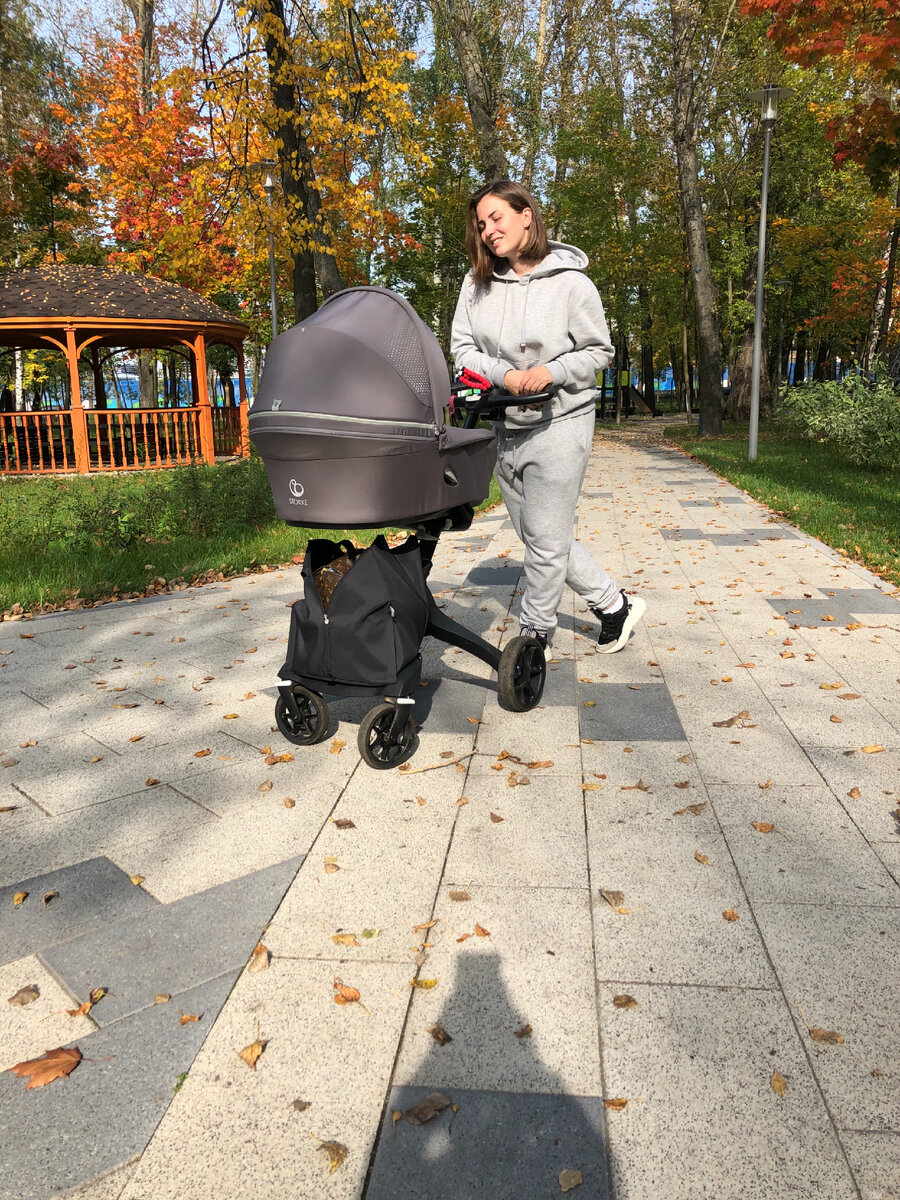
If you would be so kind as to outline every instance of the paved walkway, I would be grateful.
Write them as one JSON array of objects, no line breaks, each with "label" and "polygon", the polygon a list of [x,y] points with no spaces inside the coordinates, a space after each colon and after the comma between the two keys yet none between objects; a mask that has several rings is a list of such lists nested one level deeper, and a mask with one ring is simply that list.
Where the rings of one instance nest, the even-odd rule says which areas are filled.
[{"label": "paved walkway", "polygon": [[[579,513],[579,536],[607,567],[648,602],[647,618],[624,653],[598,656],[583,605],[567,594],[542,707],[524,716],[501,711],[486,667],[455,650],[426,645],[420,747],[408,771],[370,772],[354,749],[362,701],[334,704],[335,730],[315,749],[289,748],[273,729],[271,706],[300,568],[144,601],[0,626],[0,984],[0,1067],[73,1043],[85,1057],[71,1076],[30,1092],[11,1072],[0,1075],[0,1198],[21,1200],[76,1194],[86,1200],[554,1198],[570,1187],[577,1196],[653,1200],[900,1197],[900,605],[872,576],[794,530],[689,458],[658,447],[598,441]],[[496,641],[510,634],[521,553],[501,510],[443,541],[431,584],[451,614]],[[450,1105],[424,1125],[397,1116],[437,1090]],[[243,970],[260,938],[272,956],[267,971]],[[33,983],[41,998],[21,1007],[5,998]],[[97,987],[109,990],[86,1015],[69,1016]],[[335,1004],[335,982],[358,991],[360,1003]],[[265,1042],[254,1070],[237,1053]]]}]

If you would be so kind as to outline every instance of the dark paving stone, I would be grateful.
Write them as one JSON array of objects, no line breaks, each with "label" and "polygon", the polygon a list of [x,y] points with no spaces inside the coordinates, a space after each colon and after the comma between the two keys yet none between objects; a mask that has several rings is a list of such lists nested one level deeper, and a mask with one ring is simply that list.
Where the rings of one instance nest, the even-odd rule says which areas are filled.
[{"label": "dark paving stone", "polygon": [[834,618],[834,624],[843,625],[851,623],[853,619],[849,610],[841,605],[837,599],[816,597],[811,599],[780,597],[773,598],[769,597],[767,601],[779,615],[784,615],[789,623],[803,626],[829,624],[833,623],[823,621],[823,617],[830,616]]},{"label": "dark paving stone", "polygon": [[472,657],[464,654],[452,658],[449,667],[442,663],[431,677],[427,685],[416,691],[413,718],[429,732],[451,734],[471,734],[473,727],[469,719],[481,712],[487,691],[495,689],[495,684],[487,680],[447,678],[447,670],[459,670],[465,672],[475,663]]},{"label": "dark paving stone", "polygon": [[716,501],[709,499],[684,499],[680,501],[683,507],[716,507]]},{"label": "dark paving stone", "polygon": [[[861,587],[857,589],[834,589],[833,594],[833,601],[852,612],[877,613],[900,617],[900,600],[885,594],[878,589]],[[832,599],[832,593],[829,589],[826,593],[827,598]]]},{"label": "dark paving stone", "polygon": [[229,971],[241,969],[281,900],[303,859],[296,857],[203,892],[104,927],[41,954],[44,964],[81,1000],[86,1000],[93,987],[104,986],[110,993],[92,1011],[92,1018],[103,1027],[153,1004],[156,993],[178,994]]},{"label": "dark paving stone", "polygon": [[[0,1074],[0,1200],[45,1200],[58,1192],[93,1179],[142,1153],[172,1099],[179,1075],[188,1071],[238,975],[233,971],[181,995],[176,1002],[154,1006],[78,1041],[84,1059],[69,1077],[26,1093],[26,1081],[7,1072]],[[201,1020],[179,1026],[181,1014],[198,1014]]]},{"label": "dark paving stone", "polygon": [[670,528],[661,528],[660,532],[667,541],[683,541],[708,540],[708,535],[696,527],[685,527],[680,529]]},{"label": "dark paving stone", "polygon": [[[600,741],[684,741],[686,736],[666,684],[645,682],[637,685],[622,683],[578,684],[578,701],[582,735]],[[586,700],[595,702],[595,706],[590,708],[583,707]]]},{"label": "dark paving stone", "polygon": [[582,1172],[583,1184],[574,1192],[592,1200],[604,1200],[608,1197],[603,1102],[601,1098],[448,1089],[445,1093],[459,1109],[447,1109],[427,1124],[415,1126],[403,1119],[393,1126],[392,1113],[410,1108],[433,1089],[417,1087],[401,1087],[391,1089],[366,1200],[459,1200],[484,1196],[494,1200],[559,1200],[559,1172],[575,1167]]},{"label": "dark paving stone", "polygon": [[522,568],[518,566],[499,566],[495,567],[484,565],[480,565],[471,569],[466,578],[466,583],[481,586],[490,586],[513,585],[518,581]]},{"label": "dark paving stone", "polygon": [[747,529],[743,532],[748,536],[760,541],[785,539],[788,538],[795,539],[799,536],[791,530],[783,526],[772,524],[763,528]]},{"label": "dark paving stone", "polygon": [[[0,889],[0,960],[9,961],[42,950],[111,922],[159,907],[158,902],[130,881],[130,877],[104,857],[99,857]],[[28,899],[17,908],[13,908],[13,895],[20,891],[28,891]],[[53,889],[60,894],[45,908],[42,903],[42,897]]]},{"label": "dark paving stone", "polygon": [[598,499],[611,499],[613,495],[613,491],[586,491],[582,494],[583,498]]}]

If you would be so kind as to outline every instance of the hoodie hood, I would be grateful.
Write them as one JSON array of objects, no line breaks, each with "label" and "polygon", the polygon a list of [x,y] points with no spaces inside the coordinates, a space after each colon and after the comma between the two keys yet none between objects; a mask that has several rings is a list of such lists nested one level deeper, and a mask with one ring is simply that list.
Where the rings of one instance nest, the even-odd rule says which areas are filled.
[{"label": "hoodie hood", "polygon": [[[533,278],[544,277],[571,270],[585,272],[589,262],[588,256],[579,248],[562,242],[550,241],[550,253],[528,273]],[[516,275],[506,260],[502,260],[495,268],[493,278],[506,283],[517,283],[521,277]]]}]

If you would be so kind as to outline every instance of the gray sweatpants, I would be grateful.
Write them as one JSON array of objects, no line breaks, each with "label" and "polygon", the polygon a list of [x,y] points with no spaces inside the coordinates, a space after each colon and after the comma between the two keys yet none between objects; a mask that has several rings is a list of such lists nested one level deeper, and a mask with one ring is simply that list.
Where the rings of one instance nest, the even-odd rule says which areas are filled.
[{"label": "gray sweatpants", "polygon": [[573,536],[574,517],[591,449],[595,417],[593,409],[574,417],[557,419],[542,427],[518,431],[497,427],[497,474],[500,490],[516,532],[525,547],[525,587],[519,620],[551,634],[557,625],[557,613],[566,583],[591,606],[609,607],[618,595],[618,586]]}]

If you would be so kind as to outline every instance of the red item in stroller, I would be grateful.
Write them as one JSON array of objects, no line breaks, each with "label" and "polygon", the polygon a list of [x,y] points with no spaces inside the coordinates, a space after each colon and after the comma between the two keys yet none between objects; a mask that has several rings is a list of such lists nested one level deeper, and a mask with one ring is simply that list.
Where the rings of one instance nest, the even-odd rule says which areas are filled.
[{"label": "red item in stroller", "polygon": [[[422,639],[428,635],[470,652],[497,670],[500,702],[513,711],[528,711],[541,700],[545,671],[543,651],[535,638],[515,637],[502,652],[441,613],[425,584],[440,532],[469,528],[476,505],[488,495],[495,454],[493,432],[475,427],[481,413],[521,402],[520,398],[493,394],[489,382],[478,377],[478,399],[466,401],[466,427],[447,425],[443,412],[451,392],[473,387],[467,378],[452,390],[442,351],[432,332],[403,298],[383,288],[359,287],[335,294],[312,316],[273,340],[249,421],[251,438],[265,463],[279,516],[295,526],[342,529],[397,525],[417,530],[401,547],[390,547],[382,536],[366,550],[350,554],[348,544],[313,538],[303,564],[305,596],[293,606],[287,659],[280,671],[276,719],[280,731],[296,745],[313,744],[327,736],[330,715],[323,696],[381,696],[384,700],[361,722],[358,740],[361,757],[373,768],[397,767],[414,752],[413,695],[420,682]],[[326,597],[316,585],[317,575],[344,554],[353,562],[327,585]]]}]

